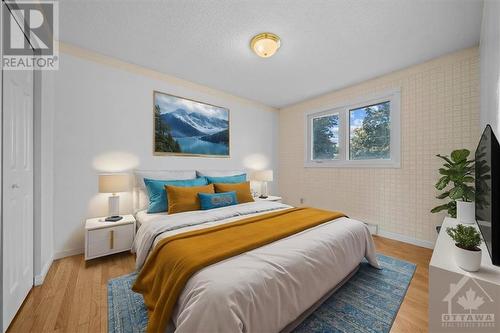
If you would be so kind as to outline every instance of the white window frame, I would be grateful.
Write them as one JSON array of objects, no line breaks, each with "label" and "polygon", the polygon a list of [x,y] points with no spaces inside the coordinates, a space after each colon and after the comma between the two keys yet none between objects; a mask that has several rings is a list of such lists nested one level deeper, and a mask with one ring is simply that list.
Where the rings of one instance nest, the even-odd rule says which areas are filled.
[{"label": "white window frame", "polygon": [[322,112],[315,113],[310,116],[308,120],[308,125],[309,127],[308,134],[310,142],[313,142],[313,131],[311,130],[313,125],[313,120],[316,119],[333,115],[338,115],[339,130],[338,157],[329,161],[328,159],[322,160],[318,159],[314,160],[312,158],[313,153],[312,146],[309,152],[309,157],[311,161],[315,161],[320,163],[325,162],[334,161],[338,161],[341,157],[342,152],[343,148],[341,144],[341,137],[343,136],[341,124],[341,120],[342,114],[335,109],[334,110],[330,110]]},{"label": "white window frame", "polygon": [[[400,88],[383,91],[362,97],[343,103],[332,105],[326,109],[318,110],[311,110],[305,114],[305,160],[304,167],[350,167],[373,168],[401,168],[401,128],[400,111],[401,105]],[[349,160],[350,138],[350,110],[381,103],[390,101],[390,159]],[[337,159],[331,160],[312,160],[312,119],[318,117],[339,113],[339,154]]]}]

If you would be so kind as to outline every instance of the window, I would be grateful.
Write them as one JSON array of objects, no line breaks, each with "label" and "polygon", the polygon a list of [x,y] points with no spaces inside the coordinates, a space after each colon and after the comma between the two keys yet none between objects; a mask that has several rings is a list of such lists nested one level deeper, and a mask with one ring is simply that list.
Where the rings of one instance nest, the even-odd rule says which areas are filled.
[{"label": "window", "polygon": [[313,160],[331,160],[338,159],[339,149],[339,114],[329,114],[312,118],[312,140],[313,144],[312,157]]},{"label": "window", "polygon": [[350,132],[349,139],[349,155],[351,160],[382,159],[390,159],[390,102],[386,101],[381,103],[377,104],[349,110],[349,128]]},{"label": "window", "polygon": [[349,167],[353,166],[368,167],[400,167],[400,123],[399,119],[400,99],[399,91],[388,92],[364,98],[358,101],[335,107],[327,111],[313,112],[308,113],[306,118],[308,132],[306,145],[307,149],[305,167]]}]

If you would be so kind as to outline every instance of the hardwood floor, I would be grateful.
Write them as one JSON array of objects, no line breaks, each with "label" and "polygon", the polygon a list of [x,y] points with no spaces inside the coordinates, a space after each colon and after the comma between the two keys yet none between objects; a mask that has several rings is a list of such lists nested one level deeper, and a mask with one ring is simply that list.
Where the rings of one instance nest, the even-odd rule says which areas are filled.
[{"label": "hardwood floor", "polygon": [[391,333],[397,333],[410,332],[414,333],[421,332],[428,332],[428,286],[429,264],[432,254],[432,250],[396,241],[381,237],[373,236],[374,240],[376,244],[377,252],[413,263],[417,265],[415,273],[391,330]]},{"label": "hardwood floor", "polygon": [[[132,272],[134,267],[134,258],[132,254],[124,253],[93,260],[86,264],[82,255],[74,256],[55,261],[50,269],[43,285],[33,288],[7,332],[107,332],[107,295],[106,284],[109,279]],[[427,332],[428,322],[428,265],[432,254],[431,250],[380,237],[374,237],[378,252],[417,264],[417,269],[391,331],[392,333],[407,332]]]}]

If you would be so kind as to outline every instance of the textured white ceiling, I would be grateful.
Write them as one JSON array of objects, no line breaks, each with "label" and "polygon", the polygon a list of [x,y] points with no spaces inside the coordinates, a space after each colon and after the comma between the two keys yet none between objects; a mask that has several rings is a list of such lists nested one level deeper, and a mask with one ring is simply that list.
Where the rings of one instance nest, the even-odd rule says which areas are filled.
[{"label": "textured white ceiling", "polygon": [[[60,5],[60,40],[136,64],[225,91],[275,107],[282,107],[457,50],[476,45],[479,40],[481,20],[482,1],[466,0],[268,0],[243,1],[239,0],[105,1],[77,1],[61,0]],[[252,36],[265,30],[275,33],[282,37],[282,46],[274,57],[266,59],[258,58],[248,47]]]}]

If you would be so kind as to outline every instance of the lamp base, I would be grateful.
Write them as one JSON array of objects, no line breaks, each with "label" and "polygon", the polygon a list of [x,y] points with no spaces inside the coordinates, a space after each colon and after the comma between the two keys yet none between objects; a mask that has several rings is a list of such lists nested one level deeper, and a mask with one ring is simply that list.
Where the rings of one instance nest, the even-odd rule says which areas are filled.
[{"label": "lamp base", "polygon": [[113,195],[108,198],[108,212],[109,216],[119,216],[119,198],[121,198],[117,195]]},{"label": "lamp base", "polygon": [[261,195],[258,197],[262,199],[266,199],[268,197],[267,194],[267,183],[266,181],[262,181],[261,184]]}]

